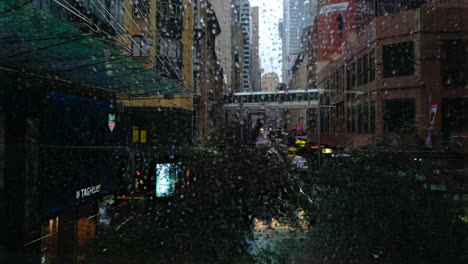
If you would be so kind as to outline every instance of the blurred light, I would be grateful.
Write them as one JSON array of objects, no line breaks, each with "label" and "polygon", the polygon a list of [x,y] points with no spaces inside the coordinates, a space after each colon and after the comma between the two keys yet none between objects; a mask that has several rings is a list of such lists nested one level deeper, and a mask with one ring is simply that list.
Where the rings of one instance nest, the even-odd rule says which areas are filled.
[{"label": "blurred light", "polygon": [[333,153],[333,150],[329,148],[324,148],[323,150],[322,148],[322,153],[326,154],[330,154]]},{"label": "blurred light", "polygon": [[304,145],[307,143],[305,140],[296,140],[295,143],[296,144],[303,146]]},{"label": "blurred light", "polygon": [[[313,149],[318,149],[318,145],[314,145],[309,148]],[[325,146],[324,145],[320,145],[320,148],[324,148]]]}]

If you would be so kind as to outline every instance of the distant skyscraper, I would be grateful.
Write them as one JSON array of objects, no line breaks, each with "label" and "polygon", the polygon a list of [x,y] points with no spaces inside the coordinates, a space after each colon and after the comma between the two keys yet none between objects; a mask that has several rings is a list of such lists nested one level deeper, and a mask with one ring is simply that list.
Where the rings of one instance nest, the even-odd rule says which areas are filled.
[{"label": "distant skyscraper", "polygon": [[235,80],[234,72],[235,62],[233,58],[233,42],[234,44],[232,29],[234,25],[232,21],[234,16],[234,9],[232,8],[232,4],[235,0],[227,0],[219,1],[211,1],[220,25],[221,29],[221,33],[216,39],[216,53],[220,64],[223,69],[224,79],[225,84],[223,88],[225,92],[231,92],[233,89]]},{"label": "distant skyscraper", "polygon": [[251,75],[252,91],[261,91],[261,74],[260,70],[261,66],[259,51],[259,6],[254,6],[256,7],[252,7],[252,35],[251,58],[252,63],[251,66]]},{"label": "distant skyscraper", "polygon": [[283,23],[280,27],[282,40],[283,45],[282,64],[282,82],[288,83],[291,78],[291,68],[298,55],[301,50],[301,35],[304,28],[310,26],[312,22],[312,3],[316,3],[316,1],[302,0],[283,0]]},{"label": "distant skyscraper", "polygon": [[235,6],[236,10],[236,20],[241,24],[242,28],[243,40],[244,44],[243,53],[244,57],[242,58],[243,64],[243,72],[242,70],[243,77],[242,84],[243,90],[248,92],[252,91],[251,67],[252,65],[251,47],[252,41],[251,42],[252,31],[251,12],[251,8],[249,0],[238,0]]}]

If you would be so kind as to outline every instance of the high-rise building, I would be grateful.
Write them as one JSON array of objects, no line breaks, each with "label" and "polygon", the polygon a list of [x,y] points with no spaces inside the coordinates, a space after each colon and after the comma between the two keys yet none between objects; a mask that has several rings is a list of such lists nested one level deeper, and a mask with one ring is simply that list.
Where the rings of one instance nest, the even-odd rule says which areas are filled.
[{"label": "high-rise building", "polygon": [[303,29],[311,25],[312,21],[312,2],[316,4],[316,1],[302,0],[283,0],[283,23],[280,28],[281,32],[280,33],[282,40],[283,47],[282,58],[282,81],[287,84],[292,77],[291,73],[291,69],[297,57],[301,50],[301,36]]},{"label": "high-rise building", "polygon": [[241,24],[242,28],[243,40],[243,59],[242,57],[243,67],[242,72],[243,76],[242,81],[242,85],[243,91],[252,91],[251,72],[252,61],[251,60],[251,37],[252,33],[251,12],[251,8],[249,0],[237,0],[237,2],[235,5],[235,21]]},{"label": "high-rise building", "polygon": [[232,5],[234,1],[232,0],[225,0],[223,1],[212,1],[212,5],[218,19],[219,24],[221,33],[217,36],[216,41],[216,52],[218,56],[219,63],[223,70],[223,79],[224,83],[223,88],[224,92],[228,92],[232,91],[233,73],[233,67],[235,66],[233,62],[233,53],[231,52],[233,48],[232,33],[232,23],[234,15]]},{"label": "high-rise building", "polygon": [[256,6],[252,8],[252,35],[251,58],[252,63],[251,66],[251,75],[252,91],[261,91],[261,64],[259,52],[259,8],[260,7]]},{"label": "high-rise building", "polygon": [[196,139],[207,139],[210,135],[214,134],[222,123],[223,112],[218,110],[222,104],[223,82],[223,70],[219,62],[218,55],[216,51],[216,38],[221,34],[221,28],[214,8],[210,0],[194,0],[195,26],[196,33],[198,36],[194,42],[196,58],[195,76],[196,95],[194,99],[194,110],[195,114],[193,121],[196,127]]}]

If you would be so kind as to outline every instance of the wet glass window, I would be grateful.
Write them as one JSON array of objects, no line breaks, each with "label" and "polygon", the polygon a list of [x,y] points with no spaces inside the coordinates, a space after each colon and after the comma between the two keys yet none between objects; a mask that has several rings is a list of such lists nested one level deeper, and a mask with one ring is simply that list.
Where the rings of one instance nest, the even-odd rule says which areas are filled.
[{"label": "wet glass window", "polygon": [[383,46],[383,74],[384,78],[389,77],[410,76],[415,74],[415,49],[413,40],[412,41],[404,42],[386,45]]},{"label": "wet glass window", "polygon": [[468,40],[443,40],[441,46],[441,54],[442,52],[440,67],[441,65],[442,83],[443,86],[459,86],[464,85],[468,83]]},{"label": "wet glass window", "polygon": [[148,56],[150,47],[148,42],[146,38],[144,36],[138,35],[134,35],[136,36],[133,36],[134,41],[132,44],[132,56],[139,57],[144,57]]},{"label": "wet glass window", "polygon": [[415,120],[416,103],[414,99],[400,99],[398,100],[384,100],[384,126],[386,131],[394,131],[400,129],[404,130],[408,130],[414,128],[416,119]]},{"label": "wet glass window", "polygon": [[468,4],[468,0],[151,0],[0,0],[0,263],[89,264],[194,263],[278,264],[283,263],[455,264],[468,263]]},{"label": "wet glass window", "polygon": [[374,81],[376,77],[375,78],[376,72],[376,65],[375,58],[376,60],[375,53],[375,49],[372,49],[369,54],[369,81]]}]

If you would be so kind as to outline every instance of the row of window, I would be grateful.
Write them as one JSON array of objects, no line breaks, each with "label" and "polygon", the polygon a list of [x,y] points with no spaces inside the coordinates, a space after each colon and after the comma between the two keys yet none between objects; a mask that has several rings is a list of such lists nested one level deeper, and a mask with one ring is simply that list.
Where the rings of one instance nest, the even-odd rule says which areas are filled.
[{"label": "row of window", "polygon": [[[368,52],[346,66],[346,84],[343,83],[345,75],[343,66],[339,67],[330,77],[325,84],[325,90],[334,93],[342,93],[346,90],[356,88],[376,79],[376,65],[375,48]],[[440,64],[441,70],[442,86],[464,85],[468,83],[468,40],[462,40],[443,40],[441,44],[441,59]],[[415,55],[415,46],[413,41],[407,41],[398,43],[383,45],[382,52],[383,74],[383,78],[410,76],[415,75],[415,66],[416,62]]]},{"label": "row of window", "polygon": [[375,54],[375,49],[372,49],[370,52],[363,55],[354,61],[345,66],[343,65],[341,66],[332,73],[330,77],[325,84],[325,91],[332,94],[340,94],[345,92],[345,90],[349,90],[366,84],[371,81],[375,80],[376,71]]},{"label": "row of window", "polygon": [[[160,16],[164,18],[180,18],[182,15],[182,9],[180,1],[159,1],[157,4],[157,9]],[[150,14],[150,0],[131,0],[132,8],[134,17],[138,19],[148,18]]]},{"label": "row of window", "polygon": [[[158,41],[157,50],[158,54],[172,58],[180,59],[181,55],[181,44],[179,40],[170,38],[160,38]],[[145,57],[149,56],[149,51],[151,44],[147,43],[150,39],[141,35],[133,35],[132,48],[132,56],[137,57]]]},{"label": "row of window", "polygon": [[[375,133],[376,129],[376,101],[372,101],[349,107],[345,113],[344,103],[337,104],[335,108],[322,111],[321,116],[321,131],[324,132],[338,133],[371,134]],[[395,100],[384,100],[383,107],[383,122],[385,131],[406,130],[414,128],[416,112],[415,101],[414,99],[399,99]],[[346,131],[344,126],[346,123]]]},{"label": "row of window", "polygon": [[343,102],[335,105],[334,109],[323,110],[321,113],[321,132],[332,133],[356,133],[358,134],[375,133],[376,123],[376,105],[375,101],[371,101],[362,104],[347,108],[345,113],[345,107]]},{"label": "row of window", "polygon": [[[344,102],[335,105],[335,108],[322,110],[321,115],[321,131],[335,133],[354,133],[358,134],[375,133],[376,127],[376,101],[373,101],[348,107],[345,114]],[[413,129],[416,123],[416,103],[415,99],[395,99],[383,101],[383,127],[384,131],[409,131]],[[468,98],[447,98],[442,100],[441,108],[442,130],[443,136],[449,137],[452,132],[468,130]],[[346,131],[344,126],[346,123]]]}]

